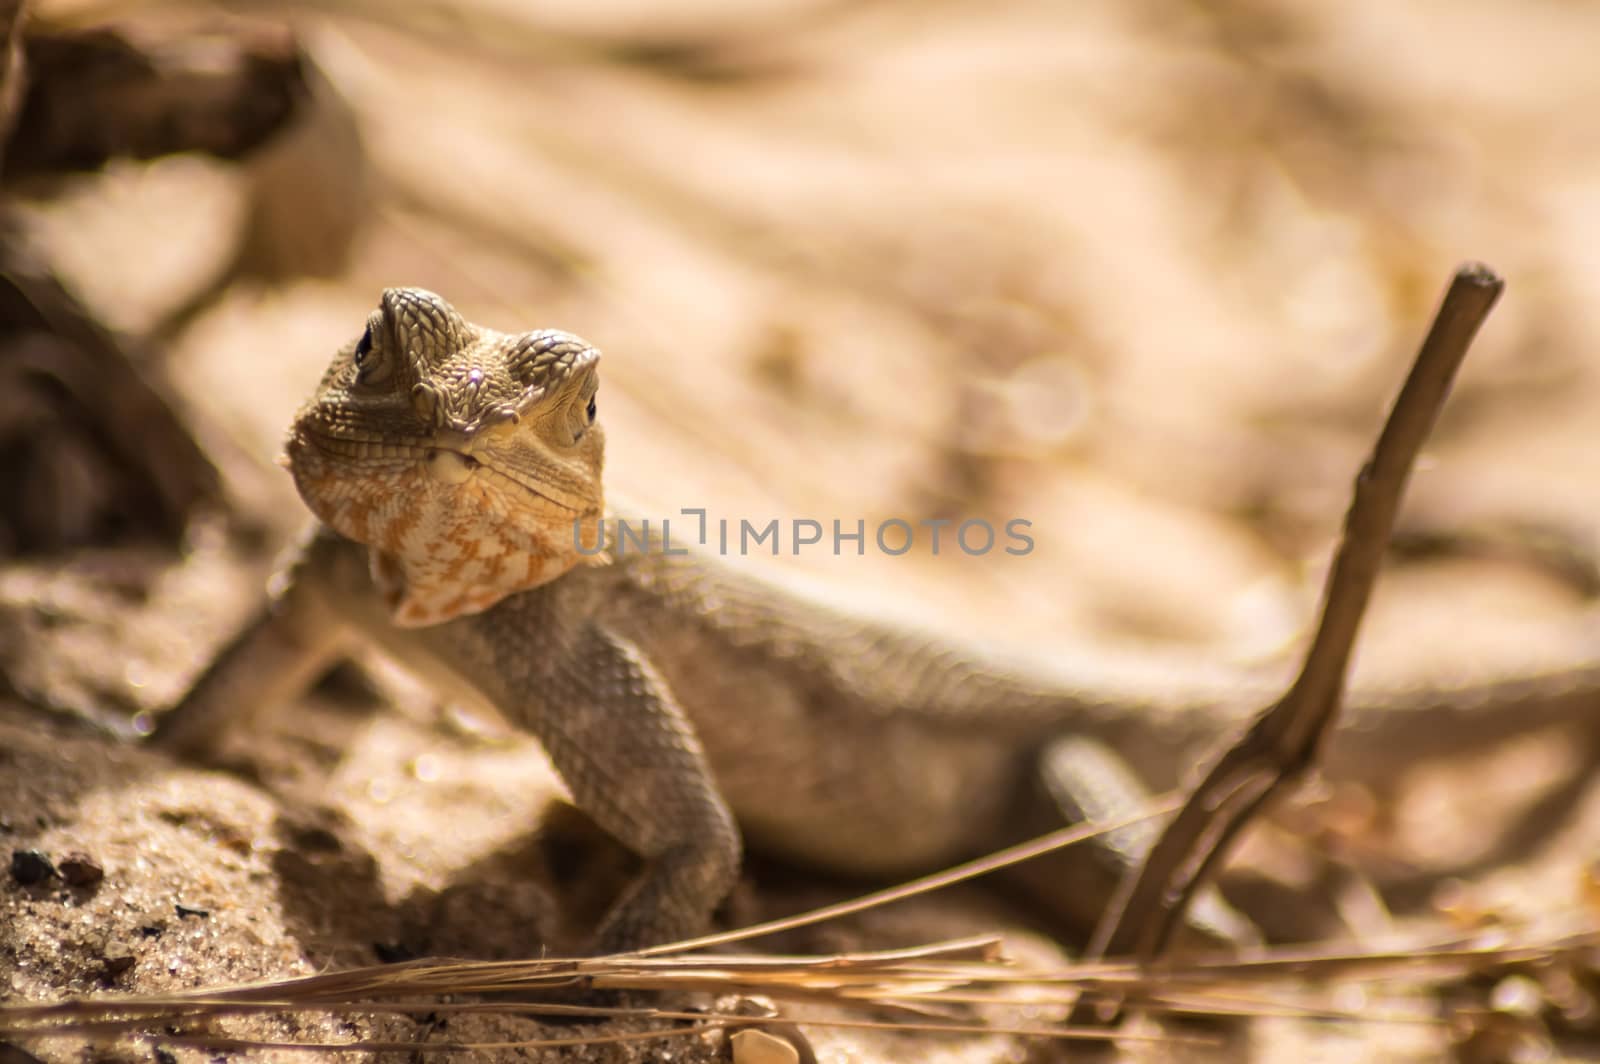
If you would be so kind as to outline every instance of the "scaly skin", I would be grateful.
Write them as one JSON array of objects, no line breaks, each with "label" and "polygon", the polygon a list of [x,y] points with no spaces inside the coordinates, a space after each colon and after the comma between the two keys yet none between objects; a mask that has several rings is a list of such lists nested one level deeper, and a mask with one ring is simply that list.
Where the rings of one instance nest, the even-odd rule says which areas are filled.
[{"label": "scaly skin", "polygon": [[[1041,662],[1002,662],[911,629],[863,618],[710,557],[596,548],[594,518],[602,512],[603,434],[595,419],[598,351],[565,332],[502,334],[467,323],[441,298],[416,289],[387,290],[361,337],[341,350],[289,433],[289,467],[304,501],[322,522],[302,546],[271,606],[235,640],[158,729],[157,740],[177,750],[200,750],[239,708],[290,698],[355,636],[375,642],[444,690],[482,697],[539,738],[581,809],[647,861],[645,871],[604,920],[595,947],[622,951],[698,933],[737,876],[743,838],[758,847],[836,871],[887,877],[930,870],[1078,819],[1119,814],[1142,793],[1114,749],[1166,783],[1199,741],[1216,742],[1276,692],[1227,672],[1088,681]],[[1525,729],[1574,718],[1595,704],[1600,668],[1451,691],[1357,692],[1327,756],[1333,775],[1383,781],[1417,757],[1488,745]],[[1124,829],[1096,848],[1070,850],[1017,871],[1018,882],[1086,930],[1150,833]],[[1194,929],[1209,937],[1248,938],[1249,926],[1213,897],[1197,908]],[[590,532],[581,552],[572,540],[575,518]]]}]

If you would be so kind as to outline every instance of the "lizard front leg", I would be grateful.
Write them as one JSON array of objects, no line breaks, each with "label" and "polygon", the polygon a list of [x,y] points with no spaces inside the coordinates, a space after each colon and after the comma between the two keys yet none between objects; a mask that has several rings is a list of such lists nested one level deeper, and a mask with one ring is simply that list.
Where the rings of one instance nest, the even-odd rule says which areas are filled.
[{"label": "lizard front leg", "polygon": [[594,936],[596,952],[623,952],[691,936],[704,930],[711,912],[733,887],[741,861],[741,841],[734,820],[713,780],[697,736],[663,679],[635,647],[592,619],[567,620],[555,596],[535,591],[508,599],[486,613],[418,633],[506,715],[538,737],[578,806],[647,864],[642,873],[613,906]]},{"label": "lizard front leg", "polygon": [[160,720],[153,740],[168,749],[189,753],[203,751],[243,712],[293,698],[360,633],[442,688],[470,687],[541,741],[577,805],[646,863],[645,871],[613,907],[596,934],[595,947],[603,952],[620,952],[695,934],[734,884],[742,854],[738,830],[711,777],[698,739],[667,685],[636,648],[591,619],[586,594],[570,594],[554,585],[511,597],[484,613],[427,628],[405,629],[390,624],[385,603],[369,577],[366,549],[321,527],[295,550],[270,604],[223,651],[182,702]]},{"label": "lizard front leg", "polygon": [[151,737],[152,744],[181,756],[203,756],[220,735],[253,712],[285,704],[300,694],[349,647],[349,629],[327,605],[322,588],[324,555],[316,549],[322,539],[307,535],[286,553],[271,584],[272,592],[244,627],[227,643],[177,706],[162,714]]}]

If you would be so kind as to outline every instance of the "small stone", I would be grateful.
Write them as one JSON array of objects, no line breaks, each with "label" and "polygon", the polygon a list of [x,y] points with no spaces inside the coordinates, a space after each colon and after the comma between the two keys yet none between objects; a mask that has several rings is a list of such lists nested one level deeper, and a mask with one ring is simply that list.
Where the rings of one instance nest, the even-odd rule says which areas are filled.
[{"label": "small stone", "polygon": [[45,854],[36,850],[17,850],[12,853],[10,871],[11,878],[20,885],[29,886],[37,884],[46,879],[58,876],[57,870]]},{"label": "small stone", "polygon": [[58,864],[60,876],[68,886],[80,888],[92,888],[97,886],[103,881],[105,873],[103,867],[85,853],[74,851],[64,856]]},{"label": "small stone", "polygon": [[380,963],[387,964],[400,963],[416,959],[420,956],[415,950],[400,942],[373,942],[372,947],[373,951]]},{"label": "small stone", "polygon": [[1529,976],[1519,974],[1506,977],[1496,984],[1490,995],[1490,1007],[1497,1011],[1527,1018],[1537,1017],[1544,1008],[1545,1000],[1543,989],[1538,981]]},{"label": "small stone", "polygon": [[136,963],[136,956],[129,951],[120,947],[113,946],[106,949],[101,956],[101,967],[100,976],[103,981],[108,983],[113,981],[119,976],[133,968]]},{"label": "small stone", "polygon": [[734,1064],[799,1064],[800,1058],[798,1050],[787,1040],[753,1028],[746,1028],[733,1034],[730,1039]]}]

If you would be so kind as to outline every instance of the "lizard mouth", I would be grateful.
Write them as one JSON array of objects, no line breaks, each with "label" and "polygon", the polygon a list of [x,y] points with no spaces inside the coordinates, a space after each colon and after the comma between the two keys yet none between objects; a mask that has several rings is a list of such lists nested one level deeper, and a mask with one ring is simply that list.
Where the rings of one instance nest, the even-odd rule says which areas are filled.
[{"label": "lizard mouth", "polygon": [[482,464],[478,459],[467,453],[449,448],[435,447],[427,449],[424,459],[424,465],[431,476],[440,483],[452,486],[459,485],[470,479]]},{"label": "lizard mouth", "polygon": [[423,467],[434,481],[445,487],[459,487],[476,476],[487,475],[528,494],[548,505],[568,513],[577,514],[584,508],[573,499],[553,494],[547,486],[532,482],[533,478],[523,476],[499,463],[479,458],[463,449],[435,444],[425,450],[423,457]]}]

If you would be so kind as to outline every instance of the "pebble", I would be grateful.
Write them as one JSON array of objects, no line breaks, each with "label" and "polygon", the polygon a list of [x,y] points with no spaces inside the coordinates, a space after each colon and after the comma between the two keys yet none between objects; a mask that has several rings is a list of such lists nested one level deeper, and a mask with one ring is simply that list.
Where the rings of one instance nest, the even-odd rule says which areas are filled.
[{"label": "pebble", "polygon": [[60,861],[58,866],[61,877],[68,886],[80,888],[92,888],[97,886],[103,881],[105,873],[103,867],[85,853],[75,851],[67,854]]},{"label": "pebble", "polygon": [[59,873],[46,855],[38,850],[17,850],[12,853],[10,864],[10,873],[12,880],[25,887],[37,884],[48,878],[56,877]]},{"label": "pebble", "polygon": [[799,1064],[800,1056],[796,1048],[788,1041],[757,1029],[747,1028],[733,1034],[730,1039],[734,1064]]}]

